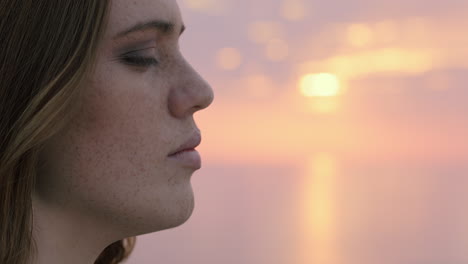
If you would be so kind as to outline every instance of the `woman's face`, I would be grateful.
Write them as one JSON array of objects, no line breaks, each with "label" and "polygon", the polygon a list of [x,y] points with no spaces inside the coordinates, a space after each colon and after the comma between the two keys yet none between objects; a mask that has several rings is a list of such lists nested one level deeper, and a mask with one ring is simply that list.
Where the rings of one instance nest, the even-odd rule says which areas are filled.
[{"label": "woman's face", "polygon": [[[99,231],[122,230],[124,237],[148,233],[181,225],[189,218],[194,208],[194,200],[190,179],[197,167],[191,167],[167,155],[200,131],[194,121],[194,113],[209,106],[214,98],[213,90],[191,67],[180,54],[178,41],[184,26],[176,0],[111,0],[110,5],[110,17],[102,40],[99,45],[96,70],[79,88],[83,89],[82,108],[69,127],[51,141],[46,147],[42,158],[48,163],[39,175],[34,195],[35,203],[45,211],[52,211],[64,219],[103,225]],[[157,20],[152,26],[126,35],[119,34],[139,23],[144,23]]]}]

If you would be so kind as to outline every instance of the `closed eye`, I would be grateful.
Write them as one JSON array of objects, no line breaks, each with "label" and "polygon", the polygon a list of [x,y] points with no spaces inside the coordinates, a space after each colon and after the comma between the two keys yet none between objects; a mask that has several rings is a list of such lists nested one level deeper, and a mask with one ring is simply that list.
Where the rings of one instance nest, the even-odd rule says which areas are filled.
[{"label": "closed eye", "polygon": [[159,62],[154,58],[148,57],[128,56],[121,56],[119,59],[122,63],[133,66],[143,66],[148,67],[153,65],[157,65]]},{"label": "closed eye", "polygon": [[154,65],[158,65],[159,61],[152,57],[147,57],[132,55],[133,54],[137,54],[144,50],[153,49],[155,48],[153,47],[149,47],[151,48],[146,48],[132,51],[125,53],[119,56],[117,59],[121,62],[127,65],[148,67]]}]

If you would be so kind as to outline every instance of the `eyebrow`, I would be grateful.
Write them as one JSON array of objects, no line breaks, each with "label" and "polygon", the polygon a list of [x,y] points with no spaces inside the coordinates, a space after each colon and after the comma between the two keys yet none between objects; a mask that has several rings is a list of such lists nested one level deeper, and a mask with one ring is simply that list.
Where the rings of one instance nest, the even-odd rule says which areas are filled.
[{"label": "eyebrow", "polygon": [[[123,31],[119,33],[113,38],[114,40],[125,36],[131,33],[148,29],[156,29],[161,31],[164,33],[169,34],[173,32],[175,27],[174,23],[168,22],[170,21],[158,20],[153,20],[151,21],[138,23],[128,29]],[[180,35],[186,30],[185,25],[182,25],[179,35]]]}]

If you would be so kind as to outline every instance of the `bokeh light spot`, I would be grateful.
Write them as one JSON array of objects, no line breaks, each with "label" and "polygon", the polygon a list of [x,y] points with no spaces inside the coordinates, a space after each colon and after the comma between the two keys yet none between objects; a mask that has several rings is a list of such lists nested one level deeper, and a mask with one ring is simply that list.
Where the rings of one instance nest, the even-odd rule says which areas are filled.
[{"label": "bokeh light spot", "polygon": [[302,77],[300,81],[300,88],[301,92],[304,96],[311,97],[317,96],[320,97],[325,97],[336,96],[340,91],[340,84],[339,80],[337,76],[329,73],[320,73],[318,74],[308,74]]},{"label": "bokeh light spot", "polygon": [[250,40],[258,44],[265,44],[272,39],[281,38],[283,34],[283,28],[281,24],[277,22],[271,21],[257,21],[250,24],[248,30],[248,35]]},{"label": "bokeh light spot", "polygon": [[280,12],[281,16],[286,19],[292,21],[298,21],[303,19],[306,17],[307,11],[304,0],[283,0],[283,1]]},{"label": "bokeh light spot", "polygon": [[221,69],[228,70],[233,70],[238,69],[242,62],[242,56],[239,50],[235,48],[231,48],[227,47],[229,48],[224,48],[218,51],[217,56],[217,64]]}]

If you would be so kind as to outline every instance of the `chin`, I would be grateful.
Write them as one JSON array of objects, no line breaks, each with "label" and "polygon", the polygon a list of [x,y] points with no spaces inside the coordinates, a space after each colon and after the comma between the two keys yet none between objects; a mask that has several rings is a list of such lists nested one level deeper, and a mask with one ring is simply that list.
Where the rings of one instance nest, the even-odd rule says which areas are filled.
[{"label": "chin", "polygon": [[175,228],[180,226],[187,222],[190,218],[194,210],[193,202],[187,203],[184,200],[184,204],[182,207],[179,203],[178,207],[174,206],[171,211],[166,211],[166,214],[155,218],[153,220],[149,220],[153,218],[141,218],[144,222],[144,224],[133,230],[131,234],[127,234],[127,237],[143,235],[147,234]]},{"label": "chin", "polygon": [[179,202],[173,206],[173,210],[172,214],[168,214],[166,220],[167,225],[165,229],[174,228],[182,225],[188,221],[192,215],[194,210],[194,200],[192,195],[191,198],[183,201],[184,202]]},{"label": "chin", "polygon": [[190,199],[188,206],[181,208],[180,216],[175,223],[175,227],[182,225],[188,221],[192,215],[194,210],[194,200],[192,199]]}]

